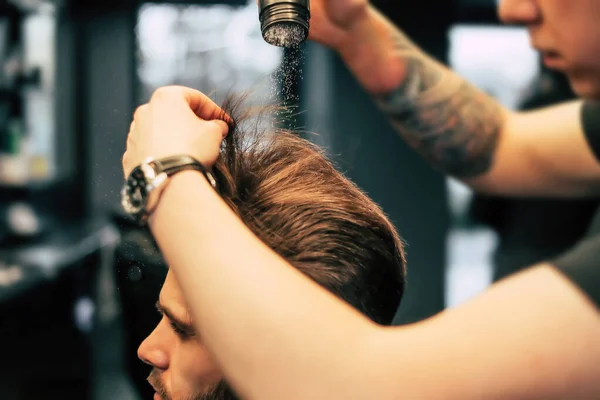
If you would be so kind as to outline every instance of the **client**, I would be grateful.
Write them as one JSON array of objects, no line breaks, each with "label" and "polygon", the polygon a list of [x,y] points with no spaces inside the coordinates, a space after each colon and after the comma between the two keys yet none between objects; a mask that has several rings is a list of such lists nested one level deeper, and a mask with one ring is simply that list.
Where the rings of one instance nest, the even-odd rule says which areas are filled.
[{"label": "client", "polygon": [[[334,168],[318,147],[290,132],[260,130],[260,118],[253,118],[250,111],[240,116],[241,99],[227,101],[223,108],[236,122],[224,142],[221,155],[213,170],[220,195],[239,217],[263,242],[300,271],[377,323],[387,325],[391,323],[402,296],[405,278],[405,262],[402,242],[393,226],[379,207],[357,187]],[[235,399],[236,395],[223,379],[222,374],[195,329],[175,275],[168,272],[157,303],[162,319],[138,350],[138,357],[153,368],[148,380],[156,392],[155,400]],[[245,316],[239,315],[241,324]]]}]

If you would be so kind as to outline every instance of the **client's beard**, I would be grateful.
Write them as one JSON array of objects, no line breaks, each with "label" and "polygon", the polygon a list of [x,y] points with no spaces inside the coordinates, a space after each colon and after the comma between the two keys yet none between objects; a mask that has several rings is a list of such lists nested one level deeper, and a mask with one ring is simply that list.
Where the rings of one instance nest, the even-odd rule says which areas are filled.
[{"label": "client's beard", "polygon": [[224,380],[221,380],[208,391],[208,392],[189,400],[238,400],[238,399],[234,392]]},{"label": "client's beard", "polygon": [[172,399],[169,395],[164,385],[161,380],[157,371],[154,368],[147,380],[149,381],[156,390],[162,400],[238,400],[237,396],[225,381],[221,380],[205,393],[198,394],[194,394],[185,399]]}]

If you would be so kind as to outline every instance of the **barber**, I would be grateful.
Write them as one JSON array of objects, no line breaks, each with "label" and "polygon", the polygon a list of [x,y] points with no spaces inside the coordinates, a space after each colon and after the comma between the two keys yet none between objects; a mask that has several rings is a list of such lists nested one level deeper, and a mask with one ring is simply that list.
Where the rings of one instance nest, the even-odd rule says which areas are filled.
[{"label": "barber", "polygon": [[[378,327],[294,269],[253,235],[225,204],[211,185],[210,173],[187,168],[171,176],[165,189],[148,197],[149,226],[181,286],[203,341],[214,353],[227,378],[243,399],[559,399],[600,398],[600,235],[593,228],[588,238],[565,256],[536,265],[498,283],[476,299],[415,325],[389,328]],[[312,39],[336,49],[366,90],[371,92],[405,140],[439,169],[462,180],[476,190],[505,195],[571,197],[596,196],[600,193],[600,111],[594,99],[600,98],[600,3],[596,0],[504,0],[499,4],[500,15],[506,22],[526,24],[547,65],[566,72],[575,91],[586,99],[529,113],[512,112],[424,54],[365,0],[312,0]],[[159,158],[182,154],[191,155],[209,170],[219,155],[220,142],[228,130],[228,118],[203,94],[180,86],[159,89],[148,103],[136,111],[123,161],[125,176],[139,176],[130,172],[148,157]]]}]

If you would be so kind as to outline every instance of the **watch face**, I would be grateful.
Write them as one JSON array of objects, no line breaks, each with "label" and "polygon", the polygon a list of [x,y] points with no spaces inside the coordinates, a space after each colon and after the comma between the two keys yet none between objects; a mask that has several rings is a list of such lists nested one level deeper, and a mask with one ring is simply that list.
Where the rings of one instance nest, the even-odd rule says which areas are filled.
[{"label": "watch face", "polygon": [[125,211],[130,214],[137,214],[144,211],[148,197],[148,181],[143,168],[138,167],[133,170],[126,182],[123,188],[122,195],[122,204]]}]

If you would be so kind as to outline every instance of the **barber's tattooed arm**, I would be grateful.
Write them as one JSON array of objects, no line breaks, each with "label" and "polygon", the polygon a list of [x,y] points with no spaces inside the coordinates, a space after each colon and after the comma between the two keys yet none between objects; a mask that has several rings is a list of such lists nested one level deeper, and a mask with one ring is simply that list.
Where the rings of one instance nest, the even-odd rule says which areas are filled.
[{"label": "barber's tattooed arm", "polygon": [[437,168],[459,178],[472,178],[485,173],[491,168],[499,135],[504,119],[503,109],[497,102],[427,55],[410,42],[408,38],[398,31],[394,31],[395,52],[405,63],[404,79],[398,88],[384,96],[377,96],[379,106],[390,118],[394,126],[405,140]]}]

